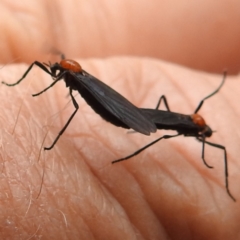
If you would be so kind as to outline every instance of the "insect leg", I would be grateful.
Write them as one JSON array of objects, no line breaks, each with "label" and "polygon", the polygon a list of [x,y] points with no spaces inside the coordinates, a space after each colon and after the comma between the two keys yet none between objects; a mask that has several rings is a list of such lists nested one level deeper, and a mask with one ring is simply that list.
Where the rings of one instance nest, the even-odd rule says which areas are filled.
[{"label": "insect leg", "polygon": [[72,94],[72,90],[70,87],[70,92],[69,92],[72,99],[73,104],[75,108],[75,110],[70,117],[65,125],[59,133],[58,135],[50,147],[45,147],[44,150],[51,150],[57,142],[60,137],[64,132],[68,126],[75,115],[79,108],[79,106],[74,97]]},{"label": "insect leg", "polygon": [[205,100],[213,96],[214,95],[220,90],[224,83],[227,75],[227,73],[228,72],[224,71],[223,76],[223,78],[221,83],[219,87],[213,92],[201,100],[198,106],[194,112],[195,113],[197,113],[199,111],[203,104]]},{"label": "insect leg", "polygon": [[143,151],[144,150],[156,143],[162,139],[167,139],[179,136],[179,135],[183,135],[181,134],[177,133],[179,134],[171,135],[165,135],[159,138],[145,146],[140,149],[136,151],[132,154],[120,159],[112,161],[112,164],[122,161],[126,160],[132,157],[137,155]]},{"label": "insect leg", "polygon": [[168,112],[169,110],[170,112],[169,104],[168,106],[167,97],[166,99],[165,95],[162,95],[158,101],[156,108],[155,107],[156,110],[160,108],[159,107],[161,103],[162,99],[163,101],[165,106]]},{"label": "insect leg", "polygon": [[214,143],[206,141],[204,142],[209,145],[223,150],[224,152],[224,157],[225,173],[225,184],[226,190],[228,194],[233,201],[237,201],[236,200],[232,195],[230,192],[229,188],[228,177],[228,168],[227,153],[225,146],[224,146]]},{"label": "insect leg", "polygon": [[205,137],[201,137],[203,138],[196,138],[202,142],[202,159],[204,164],[209,168],[214,168],[212,166],[208,165],[205,159],[205,146],[206,140],[205,142]]},{"label": "insect leg", "polygon": [[10,84],[3,81],[2,80],[2,84],[9,86],[14,86],[20,83],[28,74],[34,65],[36,65],[40,68],[47,73],[52,76],[52,74],[47,68],[45,65],[37,61],[36,61],[32,63],[23,75],[21,79],[19,79],[16,83]]},{"label": "insect leg", "polygon": [[58,81],[62,79],[66,73],[66,71],[63,72],[56,78],[52,76],[54,80],[55,81],[48,86],[48,87],[44,89],[40,92],[35,94],[32,94],[33,97],[40,95],[55,85]]},{"label": "insect leg", "polygon": [[53,82],[46,88],[40,92],[35,94],[32,94],[33,97],[37,96],[48,90],[50,88],[54,86],[59,80],[56,80]]}]

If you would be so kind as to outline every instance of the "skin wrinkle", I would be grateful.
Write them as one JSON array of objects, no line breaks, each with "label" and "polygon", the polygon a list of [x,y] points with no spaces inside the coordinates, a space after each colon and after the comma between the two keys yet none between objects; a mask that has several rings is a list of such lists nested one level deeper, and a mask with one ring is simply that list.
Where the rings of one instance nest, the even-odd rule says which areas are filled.
[{"label": "skin wrinkle", "polygon": [[[152,212],[156,217],[157,218],[158,218],[154,210],[152,210],[154,209],[150,207],[150,208],[152,211]],[[143,189],[144,188],[140,186],[142,186],[142,184],[139,184],[140,188],[141,188],[142,192],[144,192]],[[148,204],[149,202],[149,201],[145,196],[144,199]],[[136,180],[137,180],[136,176],[133,175],[135,179]],[[166,236],[166,231],[165,234]]]},{"label": "skin wrinkle", "polygon": [[162,167],[161,168],[162,170]]},{"label": "skin wrinkle", "polygon": [[[52,115],[49,115],[47,118],[47,122],[45,126],[43,127],[46,127],[48,129],[46,134],[51,131],[52,128],[55,133],[52,134],[52,136],[50,136],[51,139],[47,141],[50,141],[47,146],[51,144],[51,142],[53,142],[56,136],[54,136],[54,134],[58,134],[58,133],[61,129],[62,126],[64,126],[64,123],[62,115],[65,113],[63,113],[67,106],[63,106],[65,107],[63,109],[59,108],[61,109]],[[57,125],[53,123],[57,120],[59,119],[60,123],[59,126],[59,130]],[[50,125],[48,122],[51,120]],[[44,146],[45,148],[45,145]]]},{"label": "skin wrinkle", "polygon": [[[170,173],[172,172],[168,170],[168,167],[165,167],[164,164],[163,164],[158,160],[155,158],[154,159],[155,154],[151,154],[150,152],[150,155],[152,155],[152,159],[158,164],[156,165],[161,167],[159,167],[161,171],[162,173],[163,171],[164,175],[169,176],[169,180],[170,178],[172,182],[173,181],[185,191],[183,192],[187,193],[188,192],[184,190],[184,186],[184,184],[180,184],[180,181],[176,180],[178,179],[174,177],[174,174]],[[133,173],[134,175],[134,172]]]},{"label": "skin wrinkle", "polygon": [[[126,209],[125,212],[128,217],[128,219],[131,224],[132,225],[136,228],[133,229],[138,229],[136,224],[134,224],[133,219],[133,217],[131,217],[129,212],[130,211],[126,212]],[[138,184],[134,175],[132,175],[132,176],[135,181],[134,183],[137,184],[138,188],[139,186],[139,190],[141,190],[141,195],[139,196],[143,197],[143,193],[140,185]],[[128,174],[130,173],[129,169],[127,167],[123,168],[126,170]],[[142,232],[140,228],[138,232],[141,233],[141,236],[144,235],[146,234],[143,234],[143,229]],[[125,209],[123,205],[118,201],[118,202],[123,208],[124,209]],[[116,199],[116,194],[114,195],[115,197]]]},{"label": "skin wrinkle", "polygon": [[[174,87],[174,91],[178,93],[177,94],[180,96],[184,96],[185,97],[185,95],[183,95],[183,93],[181,89],[177,83],[176,85],[177,81],[173,80],[176,78],[173,78],[171,73],[161,68],[162,74],[163,76],[164,74],[164,78],[166,78],[171,82],[173,87]],[[171,105],[170,107],[169,105],[170,111],[172,111]],[[163,95],[167,96],[165,94],[165,93]],[[162,106],[158,106],[160,107]],[[162,108],[158,108],[160,109]],[[175,113],[175,110],[174,111]]]},{"label": "skin wrinkle", "polygon": [[[108,148],[107,144],[105,144],[104,138],[104,137],[99,134],[98,133],[98,132],[91,128],[93,132],[96,137],[95,139],[100,139],[101,145],[103,145],[103,143],[105,147],[106,146],[106,149],[112,153],[112,155],[116,156],[116,155],[118,156],[119,155],[117,149],[116,151],[113,147],[113,149],[109,149],[109,146]],[[128,129],[123,129],[123,131],[127,130]],[[135,144],[133,143],[135,142],[131,141],[132,144]],[[125,134],[126,138],[127,138],[127,137]],[[106,123],[109,124],[111,123]]]},{"label": "skin wrinkle", "polygon": [[[129,211],[126,211],[126,210],[120,201],[118,200],[118,203],[122,208],[123,209],[128,221],[134,226],[134,230],[138,232],[140,234],[141,232],[141,236],[144,235],[146,235],[142,233],[144,232],[140,230],[142,229],[137,228],[137,226],[134,222],[132,218],[129,214]],[[110,190],[110,192],[109,192],[114,199],[119,199],[116,197],[119,196],[113,193],[115,192],[111,193],[111,190],[108,186],[109,185],[105,185],[105,188],[106,186],[107,190]],[[125,166],[124,169],[125,170],[129,173],[129,171]],[[134,176],[132,176],[134,180],[136,180]],[[139,185],[136,181],[135,184],[137,184],[139,187]],[[141,197],[143,196],[141,193]],[[102,182],[103,184],[105,183],[103,182]],[[139,188],[140,190],[142,189],[140,188]],[[97,174],[96,175],[97,177]]]},{"label": "skin wrinkle", "polygon": [[[91,235],[91,239],[96,239],[96,238],[93,233],[92,233],[90,225],[89,227],[89,223],[87,223],[87,221],[83,219],[83,221],[85,225],[84,225],[87,229],[88,230],[87,234],[90,235]],[[77,230],[77,225],[76,228]]]},{"label": "skin wrinkle", "polygon": [[[88,159],[85,153],[82,153],[81,150],[82,150],[84,146],[81,146],[80,149],[77,145],[77,150],[75,150],[79,153],[78,154],[85,163],[89,168],[91,171],[91,168],[89,164],[87,159]],[[85,136],[80,134],[81,135],[81,139],[82,138]],[[90,136],[90,138],[93,138],[94,140],[96,139]],[[87,137],[89,136],[87,135],[86,135]],[[87,147],[89,147],[88,145]],[[76,143],[75,144],[76,146]]]},{"label": "skin wrinkle", "polygon": [[[74,182],[74,180],[71,176],[71,172],[68,171],[68,178],[71,179],[71,182]],[[77,176],[78,176],[78,172],[75,170],[78,168],[76,168],[74,169]],[[79,182],[80,184],[80,181],[76,182],[78,183],[78,189],[80,187]],[[74,164],[76,167],[76,163],[74,160]],[[64,172],[64,169],[66,169],[66,165],[65,168],[62,169]],[[88,167],[88,172],[90,170]],[[85,163],[87,162],[83,162]],[[84,164],[86,165],[88,164]]]},{"label": "skin wrinkle", "polygon": [[[228,107],[228,110],[235,109],[235,108],[232,102],[228,100],[230,100],[229,98],[224,91],[222,91],[221,96],[221,102],[223,102],[225,106],[227,103]],[[234,94],[234,89],[229,90],[233,95],[237,95],[237,93]],[[226,114],[226,111],[225,109],[224,112],[225,114],[222,116],[226,115],[225,116],[229,114]],[[219,99],[218,101],[220,101]],[[222,137],[221,139],[223,139]]]},{"label": "skin wrinkle", "polygon": [[238,92],[236,90],[238,89],[235,87],[233,87],[228,84],[227,86],[228,88],[226,92],[223,92],[224,99],[228,99],[224,101],[229,104],[230,104],[231,108],[228,109],[234,109],[234,111],[238,112],[239,115],[240,113],[240,109],[236,109],[236,107],[232,104],[236,103],[237,104],[234,104],[238,106],[238,102],[236,101],[231,102],[231,100],[230,102],[232,96],[229,96],[225,93],[229,91],[233,94],[231,95],[238,96]]},{"label": "skin wrinkle", "polygon": [[[188,163],[189,164],[191,165],[193,169],[197,171],[199,174],[200,177],[201,175],[200,173],[202,168],[199,168],[200,166],[198,161],[190,161],[189,159],[193,158],[191,156],[190,158],[190,153],[187,151],[188,152],[184,153],[188,155],[185,159]],[[183,149],[182,151],[183,148],[178,144],[180,143],[173,143],[174,149],[180,154],[178,155],[183,155],[179,153],[183,153]],[[200,159],[202,164],[207,168],[204,164],[202,160],[203,159]],[[200,142],[199,143],[202,147],[202,144]],[[179,137],[183,137],[185,136],[181,136]],[[190,142],[190,139],[189,140]]]},{"label": "skin wrinkle", "polygon": [[[141,235],[141,238],[136,238],[139,239],[143,239],[141,232],[137,226],[131,221],[131,217],[129,216],[128,212],[125,211],[124,206],[121,205],[120,202],[119,203],[124,211],[125,215],[123,216],[127,219],[124,220],[128,221],[131,226],[135,226],[133,227],[133,231],[136,233],[134,234],[139,236],[140,237]],[[113,194],[113,198],[114,197],[117,195]],[[110,194],[112,195],[111,192]]]},{"label": "skin wrinkle", "polygon": [[[144,105],[143,103],[147,102],[148,97],[149,98],[148,94],[149,96],[149,92],[147,91],[143,91],[143,88],[141,87],[140,88],[139,93],[140,91],[141,95],[140,97],[139,94],[138,94],[133,95],[135,96],[137,95],[137,98],[139,99],[134,99],[134,102],[139,103],[135,106],[139,107],[143,107]],[[149,82],[148,85],[149,89],[151,89],[153,87],[154,83]],[[142,73],[143,75],[143,70],[142,69],[139,79],[141,79],[142,74],[141,76]],[[143,81],[142,80],[140,84],[139,82],[139,85],[142,86]],[[141,63],[140,65],[142,65]],[[132,95],[134,94],[130,94]],[[140,98],[140,102],[139,100]],[[151,106],[150,108],[152,108]]]},{"label": "skin wrinkle", "polygon": [[[148,98],[149,100],[148,92],[145,92],[141,94],[141,99],[143,100],[139,102],[138,107],[142,107],[146,105],[144,104],[142,104],[149,101]],[[157,106],[149,106],[149,108],[154,108]],[[153,88],[153,84],[148,86],[152,87],[150,88]]]},{"label": "skin wrinkle", "polygon": [[[61,112],[62,106],[63,98],[61,102],[59,101],[55,101],[54,106],[55,107],[53,108],[60,109]],[[67,120],[64,121],[61,113],[60,115],[59,112],[57,113],[60,121],[60,126],[64,126],[64,125]],[[58,94],[58,92],[56,91],[52,91],[53,97],[53,99],[59,99]],[[50,89],[48,90],[53,90],[51,89]],[[44,97],[43,95],[42,97]],[[60,86],[59,87],[60,89]],[[68,106],[68,103],[67,104]]]},{"label": "skin wrinkle", "polygon": [[[127,172],[132,174],[132,176],[134,179],[136,183],[139,187],[139,190],[140,188],[142,194],[141,195],[142,198],[146,204],[146,208],[147,206],[151,211],[152,214],[155,219],[159,219],[158,218],[156,214],[153,210],[149,204],[149,202],[147,198],[145,197],[144,196],[144,192],[142,186],[141,188],[141,183],[140,185],[138,180],[137,182],[137,179],[134,173],[134,171],[132,171],[127,167],[124,168],[128,171]],[[166,232],[163,234],[166,235]],[[160,226],[158,227],[162,229]],[[147,234],[143,234],[141,235],[145,235]],[[147,237],[146,235],[146,239],[148,239]],[[136,224],[135,227],[137,227]],[[142,230],[141,232],[143,232]],[[133,222],[132,223],[133,225]]]},{"label": "skin wrinkle", "polygon": [[[126,83],[128,83],[128,88],[127,86],[128,93],[126,97],[132,102],[136,104],[136,105],[134,106],[141,106],[140,103],[141,104],[138,99],[141,99],[143,102],[143,99],[138,95],[140,94],[136,94],[136,92],[141,92],[141,83],[139,80],[138,83],[139,85],[138,86],[134,86],[131,81],[132,77],[128,79],[130,80],[126,80]],[[130,74],[135,76],[137,79],[141,79],[141,76],[142,70],[143,69],[139,68],[139,62],[137,62],[137,69],[140,69],[140,72],[135,70],[136,69],[129,71]],[[131,98],[128,97],[131,96]],[[139,103],[137,104],[135,103]],[[137,88],[137,91],[136,90]]]},{"label": "skin wrinkle", "polygon": [[[61,165],[61,168],[62,172],[66,171],[66,169],[68,169],[67,167],[69,163],[65,161],[62,162],[64,162],[64,166]],[[69,179],[70,177],[72,183],[73,181],[74,183],[74,179],[73,179],[71,174],[72,168],[70,169],[69,167],[69,170],[67,170],[67,175]],[[75,164],[74,171],[76,171],[76,176],[77,174],[77,170],[75,169],[77,169],[76,165],[76,161],[74,161],[74,166]],[[87,162],[85,160],[83,164],[87,165],[88,166]],[[88,169],[89,171],[89,168]]]},{"label": "skin wrinkle", "polygon": [[[83,120],[86,124],[87,127],[89,127],[87,128],[91,130],[91,133],[95,134],[94,135],[93,139],[95,140],[96,135],[96,131],[94,130],[96,126],[98,126],[96,122],[93,126],[91,123],[92,122],[88,120],[90,119],[89,114],[91,117],[94,113],[93,112],[89,113],[87,112],[85,112],[81,114],[82,116],[80,117],[84,119]],[[90,134],[89,134],[84,133],[85,135],[86,136],[92,137],[91,136]],[[107,122],[102,119],[101,120],[104,122]],[[93,111],[91,108],[90,111]],[[101,118],[100,115],[99,117]],[[78,136],[77,134],[76,136]]]},{"label": "skin wrinkle", "polygon": [[[103,138],[94,127],[91,127],[91,125],[90,121],[86,121],[86,122],[88,125],[89,129],[91,129],[91,134],[93,135],[92,138],[90,134],[88,135],[85,134],[85,136],[89,136],[89,138],[91,138],[95,141],[96,139],[100,139],[99,143],[100,141],[102,145],[107,146],[104,141],[103,140],[102,142]],[[108,125],[111,123],[107,122],[101,118],[102,117],[98,115],[98,118],[100,118],[100,121],[103,121],[104,126],[106,122],[106,125]],[[92,113],[90,114],[93,115],[95,114],[93,110],[91,108]],[[87,116],[86,118],[85,114],[83,114],[85,119],[87,120]],[[97,124],[94,125],[97,126]],[[105,148],[108,149],[107,147]]]},{"label": "skin wrinkle", "polygon": [[[61,173],[61,176],[64,171],[68,177],[68,179],[71,179],[71,182],[74,182],[73,177],[70,173],[69,171],[73,170],[72,169],[70,170],[67,166],[69,165],[65,162],[67,161],[62,160],[61,163],[61,165],[57,168],[60,169]],[[55,172],[55,169],[53,169],[53,172]]]},{"label": "skin wrinkle", "polygon": [[[108,191],[109,190],[108,186],[104,184],[105,183],[101,181],[101,178],[99,178],[101,183],[103,183],[104,186],[107,187]],[[134,226],[134,222],[130,220],[132,219],[130,217],[129,220]],[[93,169],[94,173],[94,175],[97,176],[98,175],[97,172],[96,173]],[[115,193],[114,195],[111,195],[116,198],[115,195],[116,197]],[[120,205],[121,205],[121,202],[118,201]],[[137,226],[136,227],[135,225],[136,229],[138,229]],[[126,213],[128,216],[127,212]],[[140,232],[142,232],[141,230]],[[127,169],[126,168],[126,170],[127,170]]]},{"label": "skin wrinkle", "polygon": [[[164,170],[166,176],[170,176],[168,177],[173,181],[174,181],[175,184],[181,187],[186,194],[187,194],[188,191],[185,190],[184,185],[185,184],[181,184],[181,182],[176,179],[178,178],[174,177],[174,174],[170,172],[172,171],[166,170],[169,168],[165,168],[164,165],[165,164],[160,164],[160,162],[153,158],[157,163],[157,164],[162,166],[160,168],[162,172]],[[179,155],[181,156],[180,153]]]},{"label": "skin wrinkle", "polygon": [[[136,171],[132,171],[127,167],[125,167],[125,170],[127,170],[127,172],[132,174],[132,176],[134,179],[136,183],[139,187],[139,188],[141,191],[141,197],[142,195],[144,200],[146,204],[146,205],[150,207],[150,206],[146,198],[145,199],[143,192],[144,194],[142,187],[141,189],[141,184],[140,184],[138,180],[137,182],[137,179],[134,173]],[[152,210],[153,216],[154,214],[157,220],[157,217]]]},{"label": "skin wrinkle", "polygon": [[[121,73],[121,75],[116,77],[115,74],[115,73],[110,72],[111,74],[107,78],[103,78],[102,81],[106,83],[115,90],[119,92],[121,94],[136,106],[139,106],[135,103],[139,102],[139,99],[133,99],[136,94],[135,94],[136,92],[134,88],[133,90],[129,88],[133,86],[131,83],[132,76],[131,78],[132,72],[132,68],[131,71],[126,71],[126,69],[122,69],[122,66],[118,66],[123,70],[119,73]],[[124,94],[123,92],[124,86],[125,86],[128,85],[127,89],[126,90]],[[96,70],[95,72],[97,73],[96,76],[101,75],[99,74],[103,73]],[[122,82],[122,75],[126,75],[126,78],[125,76]],[[120,65],[119,61],[117,64]],[[110,76],[114,75],[113,76],[113,77]],[[114,58],[113,59],[114,61]],[[113,79],[115,80],[112,80]]]},{"label": "skin wrinkle", "polygon": [[[97,131],[93,131],[94,135],[95,135],[94,139],[96,142],[96,139],[104,140],[104,138],[98,134],[97,135]],[[101,142],[101,146],[104,146],[104,150],[105,148],[109,153],[109,149],[107,145],[107,143],[106,145],[104,141],[99,141]],[[114,150],[110,150],[110,151],[112,155],[116,155],[116,151],[113,149]]]}]

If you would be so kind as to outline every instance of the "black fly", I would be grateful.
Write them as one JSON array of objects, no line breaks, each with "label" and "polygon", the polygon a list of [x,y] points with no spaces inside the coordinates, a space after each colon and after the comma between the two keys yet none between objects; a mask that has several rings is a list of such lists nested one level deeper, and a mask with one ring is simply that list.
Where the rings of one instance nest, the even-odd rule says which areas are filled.
[{"label": "black fly", "polygon": [[[187,137],[195,137],[198,141],[202,142],[202,159],[204,163],[208,168],[212,168],[205,160],[205,144],[224,150],[225,179],[225,184],[228,195],[235,201],[236,201],[230,192],[228,184],[228,165],[226,148],[221,145],[207,141],[206,138],[210,138],[213,132],[211,128],[206,124],[204,119],[197,113],[202,106],[205,100],[211,97],[217,93],[220,89],[224,83],[226,78],[226,72],[224,72],[224,76],[222,81],[219,87],[212,93],[203,99],[199,104],[195,111],[193,115],[186,115],[178,113],[172,112],[170,110],[165,96],[161,96],[158,102],[156,109],[141,109],[142,112],[151,120],[155,123],[158,129],[173,130],[177,131],[177,134],[171,135],[165,135],[159,138],[138,150],[132,154],[120,159],[113,161],[112,163],[120,162],[128,159],[142,152],[142,151],[156,143],[162,139],[167,139],[183,135]],[[158,109],[162,100],[166,107],[167,111],[161,110]]]},{"label": "black fly", "polygon": [[78,104],[75,99],[72,93],[73,90],[77,90],[95,112],[99,114],[105,120],[117,126],[129,129],[131,128],[136,131],[145,135],[149,135],[157,130],[156,125],[145,114],[142,110],[138,108],[117,92],[84,70],[82,68],[76,61],[64,58],[63,54],[60,63],[50,64],[52,63],[47,64],[36,61],[32,63],[22,77],[16,83],[10,84],[5,82],[1,82],[8,86],[14,86],[20,83],[28,74],[34,65],[37,66],[50,75],[54,79],[53,83],[39,93],[31,95],[35,97],[39,95],[51,88],[59,81],[63,79],[66,83],[66,87],[69,87],[69,91],[75,110],[70,117],[50,147],[45,147],[44,150],[49,150],[53,148],[70,123],[79,108]]}]

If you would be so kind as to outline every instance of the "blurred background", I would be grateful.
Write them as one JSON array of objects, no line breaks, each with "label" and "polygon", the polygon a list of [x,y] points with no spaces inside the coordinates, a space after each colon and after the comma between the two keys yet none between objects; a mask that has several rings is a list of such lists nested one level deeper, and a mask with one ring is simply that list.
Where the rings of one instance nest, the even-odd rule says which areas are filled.
[{"label": "blurred background", "polygon": [[19,62],[25,62],[29,63],[37,59],[41,61],[50,60],[46,55],[53,48],[60,49],[68,58],[102,58],[114,56],[132,56],[156,58],[186,66],[195,69],[219,73],[227,68],[231,74],[238,73],[240,66],[240,1],[234,0],[224,1],[203,0],[187,1],[180,0],[166,1],[161,0],[150,1],[142,0],[138,1],[130,0],[97,0],[79,1],[75,0],[63,1],[40,1],[22,0],[21,2],[2,0],[0,4],[1,15],[0,27],[1,31],[0,38],[0,63],[9,63],[15,59]]}]

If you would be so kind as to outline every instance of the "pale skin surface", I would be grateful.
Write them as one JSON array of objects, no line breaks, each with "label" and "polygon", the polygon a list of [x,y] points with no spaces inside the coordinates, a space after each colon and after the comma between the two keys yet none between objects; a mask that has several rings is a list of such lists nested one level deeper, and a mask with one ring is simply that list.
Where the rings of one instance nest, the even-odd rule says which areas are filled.
[{"label": "pale skin surface", "polygon": [[[179,137],[174,140],[164,140],[127,162],[111,165],[111,161],[127,155],[162,135],[163,130],[149,137],[138,134],[127,134],[125,129],[118,128],[106,122],[96,115],[80,96],[76,95],[80,110],[53,150],[47,152],[42,150],[42,146],[49,146],[74,109],[67,96],[68,92],[62,81],[42,96],[32,99],[31,94],[38,92],[50,84],[51,78],[36,67],[26,80],[14,88],[1,87],[0,101],[1,105],[1,158],[0,239],[8,239],[101,239],[239,239],[239,200],[239,119],[240,115],[239,100],[240,88],[238,76],[229,77],[226,83],[218,94],[205,102],[200,112],[212,129],[218,131],[208,140],[226,146],[228,153],[230,191],[238,201],[234,203],[227,194],[224,185],[223,150],[206,147],[206,161],[215,168],[210,170],[201,162],[201,144],[190,138]],[[135,58],[84,59],[84,57],[95,57],[138,54],[153,57],[161,57],[161,45],[156,52],[144,46],[157,47],[160,40],[156,37],[137,41],[133,38],[136,34],[132,29],[127,32],[126,22],[135,19],[135,25],[140,13],[147,14],[132,3],[119,6],[116,1],[104,11],[99,10],[107,4],[98,4],[96,9],[80,4],[52,6],[48,3],[36,6],[33,0],[25,4],[21,1],[21,6],[5,5],[1,14],[5,19],[1,23],[4,29],[1,35],[1,62],[8,63],[16,57],[21,57],[21,61],[29,63],[35,59],[46,61],[52,59],[41,52],[44,43],[52,44],[71,58],[75,57],[85,69],[118,91],[139,107],[154,108],[160,95],[165,94],[168,98],[171,111],[192,114],[201,99],[213,91],[220,83],[222,76],[204,73],[203,70],[220,71],[225,67],[236,70],[238,47],[229,55],[228,45],[232,37],[228,34],[228,41],[222,42],[225,55],[216,58],[214,66],[210,65],[217,53],[213,51],[207,53],[213,58],[198,58],[199,54],[206,51],[196,46],[192,67],[202,66],[202,72],[198,72],[158,60]],[[8,65],[0,70],[0,81],[16,82],[29,65]],[[144,23],[140,31],[156,32],[148,27],[156,24],[156,19],[143,15]],[[114,24],[114,29],[122,29],[121,34],[112,36],[108,24]],[[124,14],[124,22],[111,20],[121,10]],[[173,60],[177,61],[184,53],[173,50]],[[162,49],[172,48],[171,41],[165,41]],[[199,20],[195,25],[199,29],[207,24]],[[194,44],[189,51],[180,47],[185,53],[186,58],[192,52]],[[156,16],[161,15],[161,10],[148,6],[150,10],[158,12]],[[231,1],[232,11],[238,8]],[[117,41],[119,45],[114,46],[109,44]],[[234,31],[234,23],[229,24]],[[222,59],[228,62],[223,66]],[[224,6],[215,13],[223,11]],[[98,19],[92,17],[99,13]],[[236,41],[237,34],[231,40]]]}]

